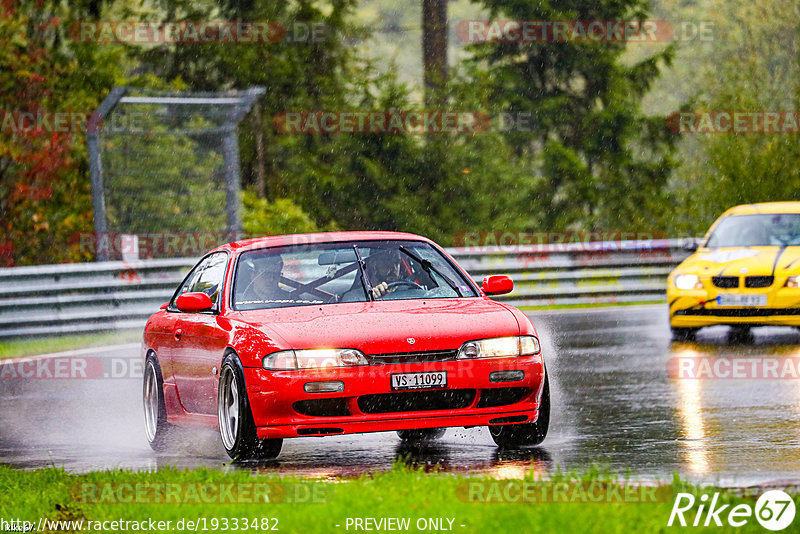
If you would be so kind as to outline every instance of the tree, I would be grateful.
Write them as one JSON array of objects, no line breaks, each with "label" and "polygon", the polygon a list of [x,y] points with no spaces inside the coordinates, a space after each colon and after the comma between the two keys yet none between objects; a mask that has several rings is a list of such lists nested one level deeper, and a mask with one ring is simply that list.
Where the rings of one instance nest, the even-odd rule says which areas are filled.
[{"label": "tree", "polygon": [[[669,47],[636,64],[626,66],[621,59],[626,47],[624,42],[589,42],[585,40],[491,40],[472,45],[474,69],[485,69],[486,101],[496,104],[495,113],[530,114],[532,124],[530,130],[509,133],[508,140],[520,161],[530,161],[529,180],[537,192],[531,209],[542,214],[541,225],[547,228],[601,228],[608,229],[651,228],[653,216],[661,210],[660,204],[673,163],[674,140],[663,117],[646,117],[641,110],[641,100],[659,74],[660,68],[669,64],[673,52]],[[491,18],[530,21],[642,20],[647,16],[646,3],[640,0],[605,0],[594,2],[551,1],[475,0],[490,10]]]},{"label": "tree", "polygon": [[[726,36],[701,63],[694,96],[685,106],[683,110],[726,111],[795,111],[800,104],[800,25],[797,21],[797,4],[788,0],[777,0],[768,4],[757,4],[741,1],[729,2],[713,12],[714,34]],[[733,133],[685,134],[681,149],[688,156],[673,180],[673,202],[684,208],[667,222],[674,232],[700,234],[725,210],[735,204],[800,199],[800,147],[796,133],[737,132]]]},{"label": "tree", "polygon": [[447,0],[422,0],[422,25],[423,33],[422,42],[425,101],[427,107],[434,107],[436,103],[445,103],[446,99],[442,91],[448,76],[447,47],[447,33],[448,29],[447,16]]},{"label": "tree", "polygon": [[[85,125],[71,114],[87,117],[113,85],[130,81],[144,83],[149,82],[135,76],[124,76],[131,64],[121,46],[92,43],[77,44],[68,38],[67,30],[72,22],[94,16],[99,17],[101,8],[114,2],[80,1],[69,4],[59,0],[43,0],[35,3],[11,0],[0,4],[0,107],[6,120],[18,118],[26,113],[50,119],[37,124],[9,121],[0,130],[0,254],[0,263],[7,265],[51,263],[92,259],[92,252],[81,250],[77,233],[94,231],[85,138]],[[66,125],[55,125],[54,120],[59,114],[71,116]]]},{"label": "tree", "polygon": [[[70,127],[58,130],[53,127],[53,113],[65,100],[58,83],[72,74],[75,66],[58,60],[42,42],[42,38],[55,23],[51,20],[32,20],[14,3],[4,3],[0,8],[0,74],[0,108],[3,112],[0,136],[0,265],[9,266],[70,258],[64,247],[53,247],[53,239],[64,238],[70,231],[82,228],[92,218],[86,204],[78,201],[70,206],[68,199],[71,194],[81,195],[78,158],[75,142],[76,132]],[[50,118],[47,122],[37,122],[37,117]]]},{"label": "tree", "polygon": [[[279,21],[287,30],[287,37],[280,42],[263,44],[195,44],[165,45],[137,53],[146,69],[159,76],[180,78],[192,90],[215,90],[226,87],[243,88],[257,84],[267,89],[261,105],[265,118],[263,122],[264,154],[271,210],[282,204],[275,199],[289,198],[323,228],[403,230],[424,233],[448,243],[459,231],[494,228],[496,214],[507,219],[525,209],[491,204],[498,199],[498,184],[518,175],[509,164],[509,152],[502,137],[435,134],[426,140],[417,134],[387,133],[315,133],[285,134],[277,132],[270,118],[287,111],[377,111],[414,109],[410,89],[399,83],[394,73],[381,73],[369,62],[355,55],[357,49],[347,44],[362,31],[348,21],[357,2],[341,0],[324,3],[304,1],[284,3],[222,3],[219,18]],[[246,187],[255,183],[254,121],[243,124],[240,140]],[[169,18],[200,20],[211,17],[212,3],[173,2]],[[298,28],[318,28],[317,38],[297,40]],[[255,224],[252,215],[255,203],[248,201],[245,206],[245,218]]]}]

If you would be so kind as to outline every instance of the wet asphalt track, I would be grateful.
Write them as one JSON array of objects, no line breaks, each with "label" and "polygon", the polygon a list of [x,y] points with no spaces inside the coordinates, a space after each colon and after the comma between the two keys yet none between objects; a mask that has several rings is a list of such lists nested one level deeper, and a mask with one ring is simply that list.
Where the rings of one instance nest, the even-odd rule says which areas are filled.
[{"label": "wet asphalt track", "polygon": [[[744,344],[729,338],[727,327],[702,330],[695,343],[671,343],[663,305],[529,313],[542,338],[553,391],[553,409],[549,436],[540,448],[499,453],[485,428],[449,429],[443,440],[427,446],[404,447],[394,433],[285,440],[278,460],[256,466],[231,466],[216,434],[208,431],[185,432],[182,436],[186,444],[167,456],[155,456],[144,439],[139,372],[123,367],[138,360],[138,348],[129,345],[90,354],[106,363],[105,373],[120,374],[121,378],[73,379],[0,379],[0,462],[23,468],[58,466],[77,472],[108,468],[155,469],[163,466],[241,468],[325,478],[387,469],[401,455],[420,465],[461,472],[482,473],[498,477],[518,477],[531,468],[543,475],[558,468],[581,471],[595,465],[642,480],[669,479],[675,471],[693,480],[733,486],[798,483],[800,479],[800,379],[720,380],[670,380],[666,369],[671,357],[697,356],[800,357],[800,332],[791,329],[760,328]],[[109,358],[118,358],[114,368],[108,365]]]}]

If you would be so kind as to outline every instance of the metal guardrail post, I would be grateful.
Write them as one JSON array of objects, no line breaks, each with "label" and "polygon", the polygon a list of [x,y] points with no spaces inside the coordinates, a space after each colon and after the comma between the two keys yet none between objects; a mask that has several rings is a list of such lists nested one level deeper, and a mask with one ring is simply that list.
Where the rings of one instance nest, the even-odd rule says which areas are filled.
[{"label": "metal guardrail post", "polygon": [[95,233],[95,248],[98,261],[108,261],[108,252],[100,243],[107,231],[107,221],[101,157],[99,141],[99,132],[102,127],[102,123],[114,107],[127,91],[127,87],[114,87],[89,119],[87,127],[87,144],[89,160],[91,186],[92,190],[93,213]]},{"label": "metal guardrail post", "polygon": [[[265,92],[264,87],[254,87],[244,91],[235,91],[224,93],[180,93],[121,87],[115,87],[92,115],[87,136],[89,155],[98,261],[109,260],[109,251],[106,247],[108,226],[106,199],[106,192],[112,190],[113,173],[106,176],[104,181],[100,137],[103,122],[116,107],[143,105],[148,106],[204,106],[221,111],[218,121],[205,130],[188,130],[180,135],[202,132],[206,135],[213,135],[215,140],[221,137],[221,150],[224,163],[226,206],[226,231],[239,234],[242,230],[240,188],[240,165],[237,126],[253,105]],[[115,129],[116,134],[143,134],[134,128]],[[112,219],[112,229],[126,233],[135,232],[126,228],[114,228]],[[167,134],[182,131],[166,129]],[[205,176],[210,181],[213,176]]]},{"label": "metal guardrail post", "polygon": [[229,232],[236,233],[242,232],[242,226],[240,204],[239,196],[241,187],[240,182],[240,170],[239,151],[237,134],[235,128],[230,128],[225,132],[223,142],[223,152],[225,172],[226,188],[226,198],[227,208],[226,212],[227,220],[227,229]]},{"label": "metal guardrail post", "polygon": [[251,109],[255,102],[266,90],[262,87],[255,87],[247,90],[240,104],[234,107],[227,117],[224,129],[223,150],[226,183],[227,227],[228,232],[239,234],[243,231],[241,216],[241,205],[240,196],[241,186],[239,148],[237,132],[237,125],[245,114]]}]

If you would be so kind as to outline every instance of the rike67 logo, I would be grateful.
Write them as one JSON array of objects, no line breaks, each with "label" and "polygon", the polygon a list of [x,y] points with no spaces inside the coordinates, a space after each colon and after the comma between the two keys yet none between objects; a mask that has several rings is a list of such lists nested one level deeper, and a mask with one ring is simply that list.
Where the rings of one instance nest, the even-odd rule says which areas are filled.
[{"label": "rike67 logo", "polygon": [[677,493],[668,522],[668,526],[678,525],[698,527],[721,526],[743,527],[754,517],[761,526],[772,531],[780,531],[792,524],[795,516],[795,504],[791,496],[780,490],[770,490],[761,495],[757,500],[754,508],[748,504],[740,504],[733,506],[719,503],[720,493],[714,493],[710,500],[708,494],[703,494],[698,498],[689,493]]}]

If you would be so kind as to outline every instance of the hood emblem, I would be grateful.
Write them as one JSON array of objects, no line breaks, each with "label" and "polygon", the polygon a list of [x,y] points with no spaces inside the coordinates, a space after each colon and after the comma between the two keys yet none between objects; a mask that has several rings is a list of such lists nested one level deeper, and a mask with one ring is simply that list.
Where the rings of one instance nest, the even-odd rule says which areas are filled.
[{"label": "hood emblem", "polygon": [[416,341],[415,338],[411,337],[408,337],[406,340],[408,344],[412,345],[415,344]]},{"label": "hood emblem", "polygon": [[746,268],[741,268],[740,270],[740,274],[743,274],[747,272],[749,270]]}]

